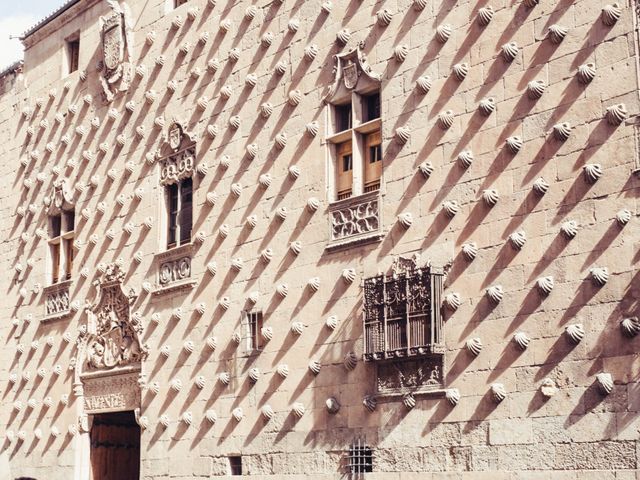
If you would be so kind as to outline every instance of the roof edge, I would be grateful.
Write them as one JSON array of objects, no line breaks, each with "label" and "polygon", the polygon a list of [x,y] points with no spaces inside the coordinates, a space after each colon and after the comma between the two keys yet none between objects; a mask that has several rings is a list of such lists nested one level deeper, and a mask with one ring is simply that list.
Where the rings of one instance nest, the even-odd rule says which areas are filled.
[{"label": "roof edge", "polygon": [[70,8],[75,5],[81,2],[83,0],[69,0],[56,10],[46,17],[37,23],[32,27],[23,33],[19,40],[24,41],[30,36],[49,23],[54,20],[65,12]]},{"label": "roof edge", "polygon": [[11,73],[13,73],[21,69],[24,63],[24,61],[22,60],[18,60],[1,70],[0,71],[0,78],[2,78]]}]

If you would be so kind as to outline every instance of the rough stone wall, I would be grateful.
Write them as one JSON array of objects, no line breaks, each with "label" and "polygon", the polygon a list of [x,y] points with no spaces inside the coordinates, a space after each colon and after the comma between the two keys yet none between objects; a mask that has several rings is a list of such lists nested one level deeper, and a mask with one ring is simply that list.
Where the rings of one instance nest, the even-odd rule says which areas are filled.
[{"label": "rough stone wall", "polygon": [[[98,186],[75,190],[78,248],[71,299],[82,305],[96,296],[92,283],[99,263],[121,260],[128,272],[125,285],[141,292],[133,310],[141,312],[151,353],[144,366],[148,382],[159,382],[160,394],[143,391],[141,411],[150,421],[142,437],[143,478],[201,478],[228,473],[227,455],[242,454],[245,474],[297,478],[338,478],[343,474],[345,449],[359,435],[375,448],[374,464],[380,478],[432,478],[636,478],[640,398],[638,340],[621,334],[620,320],[638,314],[638,248],[636,154],[633,119],[615,127],[606,120],[606,108],[624,102],[630,118],[638,113],[633,7],[625,4],[615,26],[602,24],[603,1],[547,2],[528,8],[524,3],[491,2],[495,14],[488,25],[480,26],[476,17],[483,3],[425,1],[421,11],[410,0],[334,2],[331,12],[323,14],[320,1],[257,2],[256,17],[244,18],[249,1],[208,3],[196,0],[165,14],[165,1],[130,1],[134,30],[133,62],[148,71],[110,105],[103,103],[96,65],[100,58],[98,19],[109,7],[100,3],[57,26],[25,54],[25,89],[5,93],[0,100],[3,290],[1,431],[24,432],[25,440],[5,441],[0,456],[2,477],[72,478],[84,435],[67,434],[80,410],[72,391],[74,340],[84,316],[81,308],[66,319],[42,323],[47,242],[35,234],[47,225],[43,201],[55,178],[54,165],[75,185],[89,185],[91,176],[99,175]],[[360,361],[353,372],[342,366],[346,352],[362,353],[361,279],[389,267],[392,255],[418,252],[438,265],[453,259],[444,294],[459,293],[462,304],[446,314],[446,384],[462,395],[454,408],[442,397],[419,396],[409,412],[399,398],[379,402],[375,412],[363,408],[362,398],[374,390],[375,367]],[[329,254],[326,185],[326,113],[321,99],[333,80],[333,55],[362,41],[372,68],[382,74],[384,240],[380,243]],[[198,135],[197,160],[210,168],[195,184],[194,232],[206,233],[192,261],[193,289],[159,296],[144,293],[142,282],[156,283],[155,255],[160,252],[162,191],[158,184],[158,166],[144,157],[159,148],[163,131],[153,126],[158,116],[181,118]],[[248,294],[255,291],[274,337],[258,356],[246,357],[233,341]],[[81,37],[80,71],[61,79],[61,41],[79,28]],[[576,346],[566,340],[565,326],[582,323],[586,335]],[[595,62],[596,77],[586,85],[576,78],[579,65]],[[610,395],[602,395],[594,378],[605,371],[615,380]],[[603,176],[591,185],[582,170],[586,164],[601,164]],[[541,79],[548,87],[537,101],[528,97],[527,84]],[[500,47],[514,40],[520,49],[512,63],[504,62]],[[544,378],[553,379],[560,390],[547,401],[539,391]],[[545,36],[554,23],[569,29],[557,46]],[[598,287],[589,275],[592,267],[607,267],[608,283]],[[571,122],[571,136],[563,143],[552,131],[558,122]],[[479,101],[493,96],[497,109],[486,118],[479,113]],[[482,353],[473,358],[464,343],[477,336],[484,343]],[[496,405],[489,390],[493,383],[503,383],[507,397]],[[580,225],[573,240],[560,233],[562,224],[573,219]],[[527,349],[519,352],[511,337],[522,330],[531,340]],[[555,288],[542,296],[535,281],[553,275]],[[527,243],[517,251],[508,236],[519,230],[526,232]],[[386,7],[394,15],[389,26],[378,25],[375,13]],[[414,224],[406,231],[396,223],[397,214],[412,212]],[[452,36],[443,44],[436,39],[437,26],[451,24]],[[457,156],[468,148],[475,154],[471,167],[462,169]],[[491,208],[482,198],[484,189],[496,189],[501,199]],[[451,68],[464,61],[470,68],[465,80],[456,80]],[[464,257],[460,247],[473,241],[479,251],[473,262]],[[501,285],[505,296],[493,305],[484,290]],[[457,201],[461,210],[451,219],[442,211],[444,201]],[[455,114],[451,128],[441,129],[438,116],[449,109]],[[341,411],[330,416],[324,404],[331,395],[340,401]],[[316,43],[320,52],[311,63],[303,59],[305,46]],[[315,139],[304,133],[306,123],[318,120],[321,132]],[[433,82],[428,94],[421,93],[415,82],[427,74]],[[345,48],[336,43],[336,33],[347,27],[352,34]],[[288,93],[297,88],[304,94],[298,107],[287,104]],[[305,204],[312,195],[323,200],[320,210],[310,214]],[[350,285],[341,280],[342,269],[353,267],[358,279]],[[524,142],[516,155],[504,143],[515,134]],[[410,139],[403,145],[394,139],[397,128],[409,127]],[[276,108],[268,120],[259,115],[260,104],[269,101]],[[550,185],[541,197],[531,189],[540,176]],[[323,364],[319,376],[311,376],[306,365],[314,358]],[[631,221],[622,227],[615,217],[622,208],[631,211]],[[319,292],[312,294],[306,285],[309,276],[322,279]],[[300,338],[289,333],[293,320],[307,325]],[[259,409],[268,402],[276,415],[265,423]],[[283,151],[274,147],[275,136],[284,132],[289,140]],[[258,185],[259,175],[269,172],[274,180],[266,190]],[[270,246],[276,253],[269,264],[260,261],[260,252]],[[417,167],[428,160],[434,171],[426,180]],[[28,371],[31,379],[9,383],[10,374]],[[290,412],[295,401],[307,408],[300,420]],[[340,319],[335,332],[324,327],[329,314]],[[393,53],[401,45],[408,46],[407,58],[400,62]],[[223,371],[231,372],[231,384],[225,387],[216,378]],[[247,377],[253,366],[263,374],[254,386]],[[240,273],[229,268],[236,256],[245,260]],[[260,148],[252,161],[244,151],[253,142]],[[297,257],[287,250],[293,240],[304,247]],[[281,300],[275,286],[288,283],[289,295]],[[178,377],[185,387],[175,394],[168,385]],[[20,217],[17,209],[34,204],[36,212]],[[143,94],[156,89],[158,100],[148,105]],[[189,428],[179,418],[189,410],[195,419]],[[270,47],[260,45],[266,31],[275,34]],[[253,89],[244,84],[249,72],[259,77]],[[230,412],[240,406],[246,416],[238,423]],[[283,222],[274,216],[282,205],[290,212]],[[206,69],[209,59],[221,61],[215,74]],[[249,230],[244,219],[257,214],[257,227]],[[302,172],[294,181],[287,172],[294,163]],[[290,369],[284,380],[275,371],[284,362]],[[227,60],[232,47],[241,50],[236,63]],[[204,417],[210,408],[218,414],[213,426]],[[210,207],[205,194],[216,191],[219,200]],[[193,354],[182,350],[186,339],[196,343]],[[198,374],[207,379],[203,390],[193,386]],[[287,29],[294,16],[301,24],[295,34]],[[238,199],[230,193],[232,183],[243,185]],[[106,119],[111,106],[121,114],[114,122]],[[287,65],[282,77],[273,72],[280,60]],[[158,419],[165,413],[172,423],[165,431]],[[237,114],[241,126],[234,132],[228,121]],[[214,353],[205,342],[211,335],[218,339]],[[131,236],[121,231],[128,221],[136,226]],[[178,322],[171,313],[180,306],[186,313]],[[232,300],[227,311],[218,306],[225,295]],[[66,132],[74,139],[65,149],[60,142]],[[210,261],[218,263],[215,277],[206,270]],[[215,124],[220,132],[212,139],[206,127]],[[226,18],[233,24],[226,34],[219,27]],[[166,88],[170,79],[179,83],[173,95]],[[125,113],[125,103],[135,100],[134,113]],[[234,89],[227,100],[220,95],[226,85]],[[225,239],[218,232],[223,223],[231,228]],[[53,120],[58,111],[67,115],[59,126]],[[156,220],[150,230],[142,225],[149,215]],[[112,242],[104,235],[110,227],[118,233]],[[168,359],[159,354],[164,345],[172,346]],[[85,206],[93,213],[87,221],[79,214]],[[210,100],[203,111],[196,106],[203,96]],[[147,127],[144,138],[135,137],[139,125]],[[125,133],[125,146],[117,147],[116,136]],[[200,10],[192,21],[186,13],[194,6]],[[26,106],[34,111],[28,119],[19,114]],[[211,34],[205,45],[198,42],[205,30]],[[71,395],[69,406],[59,403],[63,394]],[[100,237],[95,247],[87,241],[93,233]],[[67,114],[69,104],[79,106],[76,115]],[[203,72],[196,80],[190,76],[195,66]],[[108,206],[102,215],[96,211],[101,200]],[[140,201],[133,197],[138,187],[145,189]],[[47,395],[54,400],[50,409],[42,405]],[[104,141],[110,148],[103,155],[97,148]],[[115,201],[120,193],[127,199],[121,208]],[[85,280],[78,273],[85,266],[91,274]],[[89,125],[94,116],[101,121],[97,130]],[[84,137],[73,132],[81,125],[87,128]],[[155,66],[157,56],[165,55],[164,66]],[[178,14],[185,24],[171,27]],[[113,182],[106,172],[118,169]],[[59,363],[63,375],[51,373]],[[205,314],[194,310],[203,301]]]}]

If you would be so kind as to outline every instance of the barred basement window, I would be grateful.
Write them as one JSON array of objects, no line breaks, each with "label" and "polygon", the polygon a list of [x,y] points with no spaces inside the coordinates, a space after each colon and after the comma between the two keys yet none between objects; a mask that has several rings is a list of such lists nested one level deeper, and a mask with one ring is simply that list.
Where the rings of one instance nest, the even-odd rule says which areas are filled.
[{"label": "barred basement window", "polygon": [[362,439],[356,439],[352,444],[349,449],[347,469],[354,479],[354,473],[356,479],[359,475],[358,474],[373,472],[373,451]]},{"label": "barred basement window", "polygon": [[379,362],[377,368],[377,392],[400,393],[409,391],[441,389],[444,385],[442,374],[444,347],[441,301],[443,285],[443,270],[430,265],[419,267],[416,259],[395,259],[391,275],[379,275],[364,280],[364,360]]}]

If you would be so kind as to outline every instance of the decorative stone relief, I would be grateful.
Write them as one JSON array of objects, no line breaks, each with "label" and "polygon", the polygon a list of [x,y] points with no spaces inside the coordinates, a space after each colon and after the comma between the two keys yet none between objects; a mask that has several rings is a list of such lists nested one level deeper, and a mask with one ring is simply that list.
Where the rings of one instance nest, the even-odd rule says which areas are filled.
[{"label": "decorative stone relief", "polygon": [[160,185],[169,185],[192,176],[196,166],[195,146],[196,136],[185,131],[184,125],[175,120],[170,125],[161,148],[156,155],[161,165],[160,180]]},{"label": "decorative stone relief", "polygon": [[622,320],[620,324],[621,329],[625,336],[632,338],[636,336],[640,333],[640,320],[636,317],[630,317]]},{"label": "decorative stone relief", "polygon": [[374,195],[364,195],[352,198],[339,202],[330,205],[331,231],[331,241],[339,241],[353,237],[366,236],[380,232],[379,196],[376,191]]},{"label": "decorative stone relief", "polygon": [[609,373],[603,372],[596,375],[596,380],[599,390],[602,395],[608,395],[612,392],[614,384],[612,375]]},{"label": "decorative stone relief", "polygon": [[71,281],[67,281],[44,288],[43,292],[45,301],[45,316],[44,320],[61,317],[67,315],[71,312],[69,294],[69,289],[71,285]]},{"label": "decorative stone relief", "polygon": [[324,99],[325,102],[330,103],[334,98],[338,98],[343,96],[360,85],[360,81],[364,84],[371,83],[379,86],[382,77],[380,74],[373,72],[359,44],[358,46],[346,52],[333,56],[336,63],[334,70],[334,82]]},{"label": "decorative stone relief", "polygon": [[582,324],[573,324],[567,326],[565,330],[566,334],[568,338],[573,344],[577,344],[581,342],[584,337],[586,333]]},{"label": "decorative stone relief", "polygon": [[117,93],[128,89],[132,79],[133,69],[130,50],[132,26],[129,9],[126,3],[119,3],[115,0],[108,0],[107,3],[111,9],[111,13],[107,16],[100,18],[101,43],[103,58],[101,80],[104,95],[107,101],[112,101]]}]

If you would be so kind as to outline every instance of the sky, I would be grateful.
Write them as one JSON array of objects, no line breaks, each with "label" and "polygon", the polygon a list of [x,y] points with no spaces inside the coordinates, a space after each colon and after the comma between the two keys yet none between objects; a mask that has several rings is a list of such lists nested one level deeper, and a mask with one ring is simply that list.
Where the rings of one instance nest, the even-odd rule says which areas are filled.
[{"label": "sky", "polygon": [[17,39],[9,39],[9,35],[19,36],[26,30],[64,4],[65,0],[0,0],[2,7],[0,10],[0,70],[23,57],[23,50],[21,42]]}]

